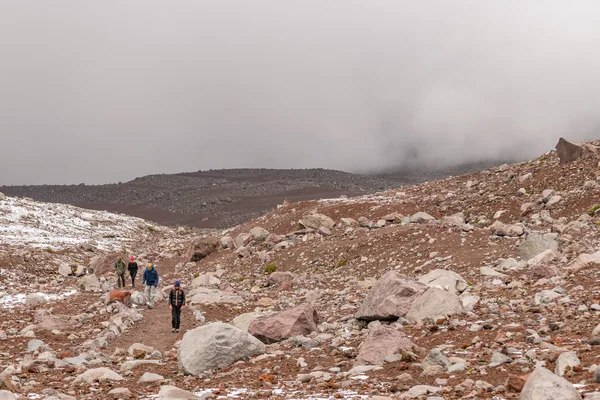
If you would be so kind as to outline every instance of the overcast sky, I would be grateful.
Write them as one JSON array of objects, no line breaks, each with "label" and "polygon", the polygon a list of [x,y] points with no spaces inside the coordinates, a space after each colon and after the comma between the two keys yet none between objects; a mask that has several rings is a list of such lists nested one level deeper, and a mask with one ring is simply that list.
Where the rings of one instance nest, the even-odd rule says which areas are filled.
[{"label": "overcast sky", "polygon": [[562,1],[358,0],[214,0],[64,1],[4,0],[0,2],[0,184],[103,183],[131,180],[139,175],[237,167],[323,167],[359,172],[405,164],[440,165],[493,158],[532,157],[552,149],[560,136],[582,141],[600,134],[600,4],[597,0]]}]

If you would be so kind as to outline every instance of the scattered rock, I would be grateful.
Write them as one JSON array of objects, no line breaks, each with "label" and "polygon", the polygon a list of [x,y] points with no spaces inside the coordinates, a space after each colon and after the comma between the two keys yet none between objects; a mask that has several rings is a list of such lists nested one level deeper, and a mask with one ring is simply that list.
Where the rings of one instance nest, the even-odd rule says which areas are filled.
[{"label": "scattered rock", "polygon": [[468,286],[467,282],[458,274],[452,271],[436,269],[423,276],[420,277],[418,281],[426,285],[431,288],[437,288],[443,290],[448,290],[458,295],[464,291]]},{"label": "scattered rock", "polygon": [[199,261],[205,258],[209,255],[216,251],[220,245],[220,241],[217,237],[208,236],[206,237],[200,238],[194,241],[190,246],[187,257],[190,261],[195,262]]},{"label": "scattered rock", "polygon": [[358,348],[359,352],[356,361],[360,365],[382,365],[385,359],[394,354],[400,354],[413,351],[414,345],[410,339],[402,332],[388,326],[380,324],[370,329],[366,339]]},{"label": "scattered rock", "polygon": [[280,313],[258,319],[251,323],[249,327],[248,332],[263,342],[268,344],[284,340],[295,336],[306,335],[317,330],[317,311],[309,304],[303,304]]},{"label": "scattered rock", "polygon": [[411,305],[409,310],[406,314],[406,319],[417,322],[427,318],[431,318],[444,317],[449,315],[460,314],[464,312],[464,308],[460,299],[456,294],[447,291],[431,288],[424,293],[418,296]]},{"label": "scattered rock", "polygon": [[371,289],[362,304],[355,316],[357,319],[366,320],[395,320],[400,317],[404,317],[417,297],[426,291],[427,286],[410,278],[400,275],[393,271],[389,271],[383,275]]}]

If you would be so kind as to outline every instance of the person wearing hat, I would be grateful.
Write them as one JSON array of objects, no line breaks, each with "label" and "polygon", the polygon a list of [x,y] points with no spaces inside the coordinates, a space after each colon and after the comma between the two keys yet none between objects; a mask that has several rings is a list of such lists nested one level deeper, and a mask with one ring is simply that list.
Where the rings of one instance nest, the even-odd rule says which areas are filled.
[{"label": "person wearing hat", "polygon": [[128,270],[131,278],[132,284],[132,288],[135,288],[135,278],[137,274],[138,270],[138,266],[134,256],[130,256],[130,261],[128,264]]},{"label": "person wearing hat", "polygon": [[178,279],[174,283],[173,289],[171,289],[169,296],[169,306],[172,313],[172,332],[179,332],[180,324],[180,317],[181,311],[185,306],[185,294]]},{"label": "person wearing hat", "polygon": [[142,286],[146,285],[145,288],[145,294],[148,301],[148,308],[153,308],[153,305],[155,293],[159,280],[159,276],[156,269],[152,263],[148,263],[147,267],[144,272],[143,277]]},{"label": "person wearing hat", "polygon": [[118,288],[125,287],[125,280],[124,276],[125,272],[125,264],[120,255],[119,255],[115,263],[115,273],[117,277],[118,284]]}]

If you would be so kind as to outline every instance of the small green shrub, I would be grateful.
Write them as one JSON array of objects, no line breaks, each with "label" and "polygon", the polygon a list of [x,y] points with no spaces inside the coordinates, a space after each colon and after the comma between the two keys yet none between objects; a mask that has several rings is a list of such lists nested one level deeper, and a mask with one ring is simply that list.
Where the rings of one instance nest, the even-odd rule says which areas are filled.
[{"label": "small green shrub", "polygon": [[153,233],[157,231],[157,229],[155,227],[148,225],[147,228],[150,232],[154,232]]},{"label": "small green shrub", "polygon": [[47,250],[48,253],[54,254],[55,252],[52,248],[48,247]]},{"label": "small green shrub", "polygon": [[201,272],[197,272],[193,274],[194,279],[199,277],[200,273]]},{"label": "small green shrub", "polygon": [[268,275],[269,275],[276,271],[277,269],[276,264],[274,263],[270,263],[264,267],[264,273]]},{"label": "small green shrub", "polygon": [[596,204],[598,205],[593,206],[588,212],[589,215],[593,217],[598,209],[600,209],[600,204]]},{"label": "small green shrub", "polygon": [[341,259],[339,260],[338,260],[336,264],[336,268],[338,268],[346,265],[347,264],[347,260],[345,259]]}]

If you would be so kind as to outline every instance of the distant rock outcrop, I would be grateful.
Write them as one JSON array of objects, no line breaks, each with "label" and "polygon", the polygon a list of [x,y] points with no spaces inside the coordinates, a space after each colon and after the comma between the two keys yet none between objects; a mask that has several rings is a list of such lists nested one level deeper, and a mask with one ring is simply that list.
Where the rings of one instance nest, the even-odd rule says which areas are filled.
[{"label": "distant rock outcrop", "polygon": [[563,138],[560,138],[556,146],[557,153],[561,164],[567,163],[583,158],[598,157],[600,148],[588,143],[577,143],[569,141]]}]

